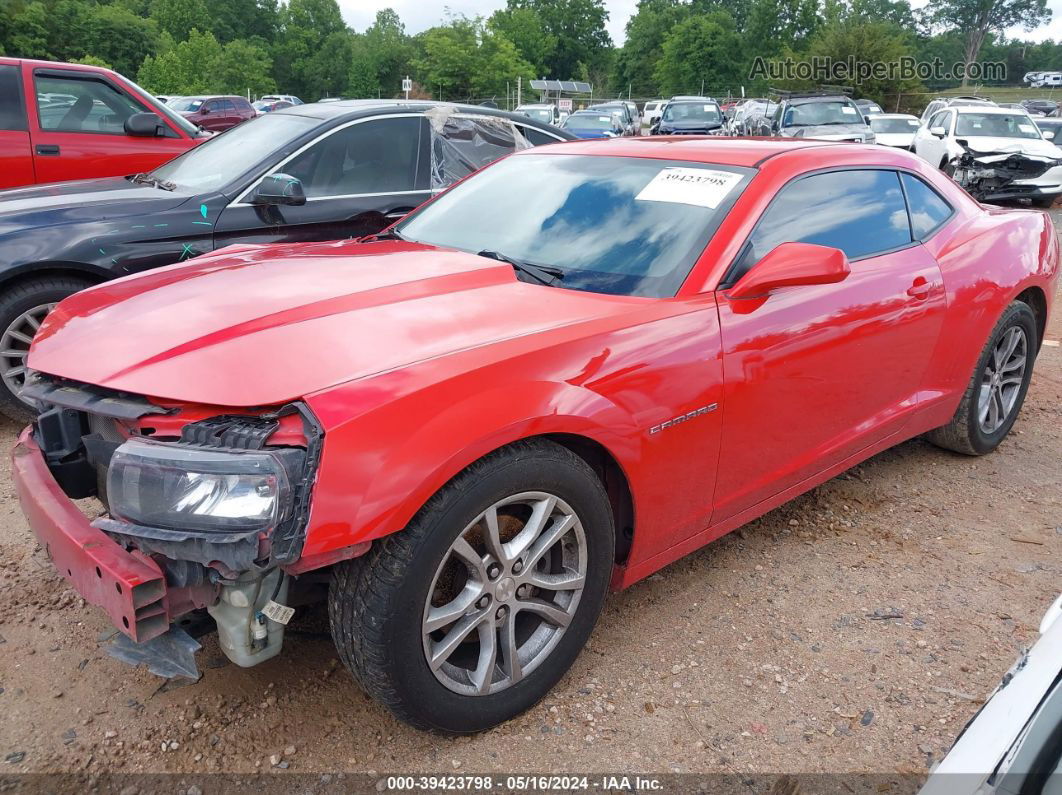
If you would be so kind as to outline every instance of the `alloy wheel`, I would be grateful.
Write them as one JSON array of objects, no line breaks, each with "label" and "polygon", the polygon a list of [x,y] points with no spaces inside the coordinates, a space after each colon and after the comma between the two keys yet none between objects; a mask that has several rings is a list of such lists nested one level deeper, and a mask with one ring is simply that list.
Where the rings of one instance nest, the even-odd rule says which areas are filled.
[{"label": "alloy wheel", "polygon": [[448,549],[435,575],[425,603],[422,622],[423,645],[426,661],[438,680],[450,690],[465,695],[488,695],[515,685],[536,669],[551,654],[576,613],[586,580],[588,563],[586,535],[579,517],[560,497],[542,492],[526,492],[504,498],[490,506],[465,527]]},{"label": "alloy wheel", "polygon": [[15,318],[4,331],[0,341],[0,372],[4,385],[11,393],[16,395],[25,382],[26,360],[33,338],[44,319],[56,307],[57,301],[32,307]]},{"label": "alloy wheel", "polygon": [[987,434],[993,434],[1007,421],[1016,404],[1023,384],[1028,358],[1028,340],[1024,329],[1019,326],[1011,326],[1002,336],[993,350],[982,376],[978,397],[978,421],[981,431]]}]

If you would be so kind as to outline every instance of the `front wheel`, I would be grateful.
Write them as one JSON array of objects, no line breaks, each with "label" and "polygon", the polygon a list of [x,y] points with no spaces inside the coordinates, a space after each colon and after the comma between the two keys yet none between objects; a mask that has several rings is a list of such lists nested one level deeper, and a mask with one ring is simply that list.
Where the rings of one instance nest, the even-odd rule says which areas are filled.
[{"label": "front wheel", "polygon": [[1006,308],[989,337],[954,416],[948,424],[925,434],[929,441],[943,448],[970,455],[983,455],[995,449],[1011,429],[1023,404],[1031,377],[1038,343],[1036,320],[1031,308],[1022,301],[1014,301]]},{"label": "front wheel", "polygon": [[329,598],[330,626],[340,657],[366,691],[403,720],[417,727],[452,733],[475,733],[514,717],[538,702],[568,670],[587,640],[599,614],[610,576],[614,551],[613,518],[602,483],[585,462],[562,446],[544,440],[515,443],[484,458],[447,483],[420,511],[405,530],[375,543],[367,555],[335,567]]},{"label": "front wheel", "polygon": [[18,393],[25,380],[27,354],[33,338],[44,319],[59,301],[89,286],[89,282],[74,278],[61,276],[43,276],[16,285],[0,295],[0,388],[0,412],[19,422],[27,422],[34,417],[33,407],[19,398]]}]

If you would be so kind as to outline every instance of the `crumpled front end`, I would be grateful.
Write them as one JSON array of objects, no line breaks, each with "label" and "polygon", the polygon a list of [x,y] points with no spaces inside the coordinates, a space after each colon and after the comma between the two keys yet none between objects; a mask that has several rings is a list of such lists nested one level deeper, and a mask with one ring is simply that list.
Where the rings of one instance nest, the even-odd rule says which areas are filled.
[{"label": "crumpled front end", "polygon": [[160,675],[197,677],[193,656],[198,645],[178,624],[209,631],[212,617],[223,651],[240,666],[253,666],[279,653],[291,609],[287,605],[291,578],[288,571],[300,557],[323,434],[314,416],[300,403],[239,413],[222,413],[212,407],[158,404],[137,396],[31,373],[22,393],[41,408],[37,421],[23,432],[13,454],[13,474],[18,495],[31,528],[61,573],[87,601],[104,609],[120,633],[108,651],[127,662],[143,663]]},{"label": "crumpled front end", "polygon": [[964,152],[950,163],[955,181],[979,201],[996,201],[1014,199],[1050,199],[1062,192],[1062,160],[1042,155],[1033,155],[1020,152],[979,152],[964,146]]}]

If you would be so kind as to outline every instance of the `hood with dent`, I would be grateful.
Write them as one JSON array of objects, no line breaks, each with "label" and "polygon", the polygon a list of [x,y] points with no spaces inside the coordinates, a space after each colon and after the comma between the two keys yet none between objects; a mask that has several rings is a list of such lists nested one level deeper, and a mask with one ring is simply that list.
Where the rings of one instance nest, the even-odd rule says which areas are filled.
[{"label": "hood with dent", "polygon": [[624,311],[630,300],[518,282],[510,265],[466,253],[401,242],[352,243],[344,242],[277,246],[243,246],[95,287],[64,300],[44,322],[30,351],[29,366],[44,373],[153,397],[225,406],[251,406],[279,404],[343,383],[425,360]]},{"label": "hood with dent", "polygon": [[1054,159],[1062,159],[1062,150],[1056,145],[1044,139],[1038,139],[1002,138],[981,136],[977,137],[969,137],[957,136],[966,142],[966,147],[976,155],[987,154],[1012,154],[1017,153]]},{"label": "hood with dent", "polygon": [[3,191],[0,195],[0,235],[31,228],[89,221],[94,222],[125,218],[171,209],[189,200],[189,195],[166,191],[151,186],[134,183],[123,177],[113,177],[42,185]]}]

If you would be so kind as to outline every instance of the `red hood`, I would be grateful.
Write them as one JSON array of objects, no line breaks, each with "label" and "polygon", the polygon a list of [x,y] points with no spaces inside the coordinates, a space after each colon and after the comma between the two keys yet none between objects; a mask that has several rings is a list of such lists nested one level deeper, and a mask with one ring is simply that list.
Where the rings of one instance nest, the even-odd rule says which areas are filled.
[{"label": "red hood", "polygon": [[344,382],[457,351],[623,311],[631,300],[517,282],[511,266],[474,255],[401,242],[357,243],[342,242],[266,247],[231,247],[215,254],[90,289],[64,300],[42,325],[30,352],[29,367],[49,374],[153,397],[217,405],[250,406],[282,403]]}]

